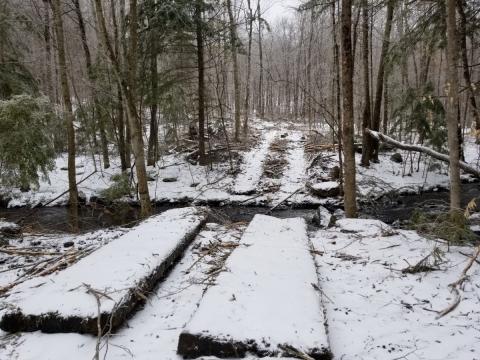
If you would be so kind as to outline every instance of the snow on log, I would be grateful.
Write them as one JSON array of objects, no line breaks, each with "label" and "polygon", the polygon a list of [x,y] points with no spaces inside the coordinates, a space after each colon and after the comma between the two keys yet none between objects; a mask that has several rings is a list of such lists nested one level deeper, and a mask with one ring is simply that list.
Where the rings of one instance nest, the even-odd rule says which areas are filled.
[{"label": "snow on log", "polygon": [[129,316],[138,304],[145,300],[148,294],[166,275],[172,266],[198,232],[206,219],[206,214],[200,208],[186,208],[170,210],[146,220],[119,238],[106,245],[67,269],[45,277],[38,277],[27,281],[15,287],[6,299],[8,311],[4,314],[0,322],[0,329],[11,332],[40,330],[47,333],[68,332],[88,333],[92,334],[105,333],[119,327]]},{"label": "snow on log", "polygon": [[306,184],[307,189],[314,195],[321,198],[332,197],[338,196],[340,193],[340,185],[335,181],[325,181],[327,182],[322,182],[313,184],[309,183]]},{"label": "snow on log", "polygon": [[289,219],[279,219],[263,215],[256,215],[246,230],[238,246],[229,257],[225,265],[227,270],[221,273],[216,280],[216,285],[209,288],[201,302],[197,311],[180,336],[178,346],[178,353],[186,358],[194,358],[202,356],[233,357],[244,357],[248,352],[259,356],[291,356],[292,351],[298,354],[305,354],[315,359],[331,359],[324,323],[324,316],[321,301],[321,295],[316,287],[318,279],[310,248],[305,220],[299,218]]},{"label": "snow on log", "polygon": [[[372,137],[376,139],[394,146],[399,149],[424,153],[438,160],[448,163],[450,162],[449,155],[440,153],[434,150],[424,146],[418,145],[406,144],[398,141],[386,135],[379,132],[368,129],[366,129],[367,133]],[[459,167],[465,172],[473,175],[476,177],[480,178],[480,171],[477,169],[462,161],[459,161]]]}]

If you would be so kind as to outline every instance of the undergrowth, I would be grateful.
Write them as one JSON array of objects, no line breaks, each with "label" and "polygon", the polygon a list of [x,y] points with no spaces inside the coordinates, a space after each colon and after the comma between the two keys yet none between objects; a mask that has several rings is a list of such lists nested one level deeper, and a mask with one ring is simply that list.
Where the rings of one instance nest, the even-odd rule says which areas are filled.
[{"label": "undergrowth", "polygon": [[479,240],[479,237],[470,229],[468,220],[464,213],[460,211],[442,213],[438,214],[429,214],[416,209],[410,219],[410,227],[425,236],[442,239],[453,245],[460,245],[474,242]]},{"label": "undergrowth", "polygon": [[100,195],[108,201],[112,202],[121,198],[125,196],[129,196],[132,191],[132,187],[130,182],[129,175],[125,173],[121,174],[116,174],[111,177],[112,184],[107,188],[101,191]]}]

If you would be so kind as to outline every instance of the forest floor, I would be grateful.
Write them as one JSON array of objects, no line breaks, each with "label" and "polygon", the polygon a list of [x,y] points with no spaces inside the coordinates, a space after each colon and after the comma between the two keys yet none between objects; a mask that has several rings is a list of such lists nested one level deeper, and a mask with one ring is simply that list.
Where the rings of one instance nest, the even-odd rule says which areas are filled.
[{"label": "forest floor", "polygon": [[[248,144],[232,144],[232,168],[224,144],[217,146],[212,136],[212,147],[221,149],[212,153],[214,160],[208,167],[196,165],[186,158],[193,148],[186,146],[174,146],[165,150],[156,165],[148,167],[150,196],[156,203],[195,203],[273,206],[283,201],[285,205],[312,206],[319,204],[338,204],[340,199],[336,198],[335,183],[338,179],[338,157],[330,139],[317,133],[309,133],[305,124],[297,123],[276,124],[264,121],[252,121],[252,134]],[[380,153],[380,162],[367,168],[357,167],[357,182],[360,201],[369,202],[389,193],[410,194],[448,188],[448,167],[429,158],[405,152],[399,152],[403,161],[392,161],[393,150]],[[6,188],[0,189],[4,204],[10,207],[35,206],[46,203],[50,206],[66,205],[67,195],[57,197],[68,189],[66,165],[66,155],[57,158],[55,169],[49,174],[49,180],[42,179],[38,188],[23,192],[18,189]],[[111,158],[112,167],[103,170],[99,158],[95,155],[96,167],[91,155],[78,155],[77,160],[77,179],[80,183],[78,188],[84,195],[87,202],[93,197],[102,197],[101,192],[112,185],[114,176],[121,173],[118,158]],[[479,158],[479,148],[468,135],[465,140],[465,152],[466,162],[477,165]],[[464,180],[469,181],[470,177],[464,174]],[[357,154],[357,165],[360,161],[360,154]],[[125,197],[124,201],[136,201]]]},{"label": "forest floor", "polygon": [[[355,220],[339,219],[334,227],[309,231],[310,253],[314,256],[318,277],[318,285],[312,283],[312,289],[317,289],[323,307],[329,347],[335,359],[376,359],[380,360],[409,359],[441,360],[456,359],[468,360],[479,359],[480,341],[480,263],[474,261],[460,290],[461,301],[453,311],[440,318],[438,313],[455,303],[455,297],[448,285],[460,279],[473,251],[472,247],[450,246],[438,240],[429,240],[412,231],[397,230],[377,220],[359,219]],[[100,343],[96,336],[72,333],[64,334],[50,334],[35,332],[9,334],[0,331],[0,359],[25,360],[93,359],[98,343],[100,359],[153,359],[176,360],[183,359],[176,352],[180,334],[187,326],[209,288],[217,286],[217,275],[232,269],[233,263],[228,262],[230,254],[235,251],[245,230],[245,224],[218,224],[208,223],[199,233],[167,277],[147,298],[145,305],[116,332],[102,337]],[[60,253],[67,254],[87,248],[101,248],[132,229],[117,229],[106,231],[102,230],[76,237],[61,235],[39,237],[26,234],[21,238],[11,240],[10,246],[27,253],[11,256],[1,255],[0,284],[6,285],[16,278],[22,279],[33,264],[48,260],[52,256],[28,255],[33,242],[41,242],[43,251],[47,252],[54,248]],[[259,308],[279,309],[288,313],[290,308],[302,309],[304,300],[292,295],[276,299],[276,304],[259,304]],[[211,320],[215,327],[235,328],[237,322],[227,321],[216,312],[211,314]],[[311,282],[309,277],[303,278],[302,271],[297,268],[293,273],[297,282]],[[252,279],[248,283],[264,287],[265,278]],[[281,230],[272,217],[272,231],[287,231],[290,225]],[[27,289],[22,290],[29,292],[34,302],[37,288]],[[269,233],[268,217],[263,219],[265,234]],[[239,291],[232,296],[240,301],[245,294]],[[243,265],[248,267],[255,261],[243,258]],[[280,258],[284,250],[271,248]],[[289,331],[280,327],[275,331],[280,335]],[[250,321],[254,333],[260,324]],[[139,224],[136,231],[141,232],[142,226],[150,226]],[[2,300],[3,305],[10,300],[8,296]],[[255,237],[250,232],[250,241],[255,242]],[[236,262],[241,260],[239,247]],[[4,307],[0,312],[0,317],[8,309]],[[285,246],[284,241],[273,246]]]},{"label": "forest floor", "polygon": [[[410,360],[479,360],[480,346],[480,261],[475,259],[458,289],[458,298],[450,285],[460,279],[474,252],[473,246],[450,246],[441,240],[423,237],[414,231],[397,229],[378,220],[367,219],[347,220],[337,211],[335,224],[327,228],[309,227],[307,241],[317,272],[318,284],[299,273],[298,281],[308,281],[321,300],[328,346],[335,359]],[[236,205],[312,207],[322,204],[335,208],[342,204],[338,193],[338,159],[329,139],[317,133],[309,133],[303,124],[284,124],[280,126],[266,122],[253,122],[254,132],[247,146],[234,145],[233,172],[225,152],[207,169],[187,161],[188,147],[164,155],[157,165],[149,168],[151,193],[156,202]],[[216,223],[206,223],[165,279],[150,293],[144,295],[146,303],[116,331],[101,337],[77,333],[51,334],[36,332],[0,333],[0,359],[36,360],[93,359],[98,349],[98,359],[180,360],[177,350],[180,335],[197,311],[208,289],[216,286],[217,276],[230,270],[229,258],[239,245],[249,222],[232,223],[216,209]],[[133,231],[141,232],[143,222],[135,228],[118,227],[79,234],[36,234],[25,229],[23,234],[16,234],[0,247],[0,317],[11,308],[8,294],[22,288],[34,304],[37,288],[18,284],[42,276],[52,280],[66,268],[73,272],[76,263]],[[402,162],[395,161],[392,150],[381,153],[380,162],[367,168],[358,167],[358,187],[361,204],[368,204],[390,193],[411,194],[448,188],[447,167],[401,151]],[[52,200],[68,188],[64,157],[57,159],[57,167],[50,175],[50,182],[42,181],[38,190],[26,192],[12,189],[3,189],[10,199],[9,207],[34,205]],[[87,200],[112,184],[111,176],[121,172],[115,158],[110,169],[96,172],[79,186]],[[262,304],[263,308],[285,311],[292,307],[301,308],[305,304],[286,290],[285,295],[275,299],[275,305]],[[78,156],[78,175],[81,180],[95,171],[91,156]],[[467,136],[465,146],[466,161],[476,165],[478,160],[478,146]],[[212,322],[226,329],[237,324],[218,318],[216,312],[211,314]],[[273,220],[262,228],[265,233],[280,229]],[[438,315],[459,300],[458,305],[443,317]],[[66,204],[64,197],[52,202],[49,206]],[[290,250],[272,249],[278,258]],[[248,267],[252,263],[251,258],[240,260],[235,260]],[[285,246],[289,241],[282,241],[269,246]],[[256,343],[269,343],[269,339],[257,338]],[[277,336],[286,334],[279,325]],[[11,225],[0,222],[0,229]],[[170,231],[163,227],[158,234]],[[480,216],[474,215],[479,224]]]}]

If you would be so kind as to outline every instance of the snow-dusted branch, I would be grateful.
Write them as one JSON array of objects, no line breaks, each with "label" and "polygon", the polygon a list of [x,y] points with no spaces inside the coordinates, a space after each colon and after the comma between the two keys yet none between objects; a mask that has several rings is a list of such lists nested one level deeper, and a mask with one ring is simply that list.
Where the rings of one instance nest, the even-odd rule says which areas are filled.
[{"label": "snow-dusted branch", "polygon": [[[449,163],[450,162],[448,154],[443,154],[432,149],[424,146],[418,145],[406,144],[398,141],[386,135],[379,132],[368,129],[366,129],[367,133],[374,138],[378,140],[383,142],[388,143],[398,148],[403,150],[419,152],[424,153],[432,157],[441,161]],[[465,172],[473,175],[480,178],[480,171],[477,169],[462,161],[461,160],[459,165],[461,169]]]}]

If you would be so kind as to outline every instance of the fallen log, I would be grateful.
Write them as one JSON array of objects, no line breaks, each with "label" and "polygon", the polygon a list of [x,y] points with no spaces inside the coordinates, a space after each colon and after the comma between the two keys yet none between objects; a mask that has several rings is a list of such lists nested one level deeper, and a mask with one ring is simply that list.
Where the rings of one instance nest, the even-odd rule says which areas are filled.
[{"label": "fallen log", "polygon": [[[410,151],[420,152],[428,155],[438,160],[448,163],[450,163],[449,155],[440,153],[430,148],[424,146],[418,145],[406,144],[398,141],[386,135],[379,132],[368,129],[366,129],[367,133],[373,138],[378,140],[392,145],[400,149]],[[462,161],[460,161],[459,166],[464,172],[476,176],[474,177],[480,178],[480,170],[477,169]]]},{"label": "fallen log", "polygon": [[[63,333],[70,332],[87,333],[98,336],[99,327],[102,335],[115,330],[132,314],[139,304],[145,301],[146,297],[165,276],[199,231],[206,219],[206,214],[203,210],[192,207],[170,210],[148,219],[119,238],[113,241],[66,269],[43,277],[35,277],[14,287],[5,300],[7,309],[0,321],[0,328],[5,331],[12,332],[40,330],[47,333]],[[92,293],[101,294],[100,310]]]},{"label": "fallen log", "polygon": [[197,311],[180,335],[177,350],[186,360],[203,356],[216,356],[220,358],[237,358],[252,354],[261,357],[292,356],[292,350],[308,359],[323,360],[331,359],[325,327],[325,322],[320,293],[315,287],[318,282],[314,261],[311,253],[305,220],[300,218],[288,219],[280,219],[263,215],[256,215],[244,233],[239,244],[226,261],[225,266],[226,271],[219,273],[214,286],[209,288],[202,299]]}]

